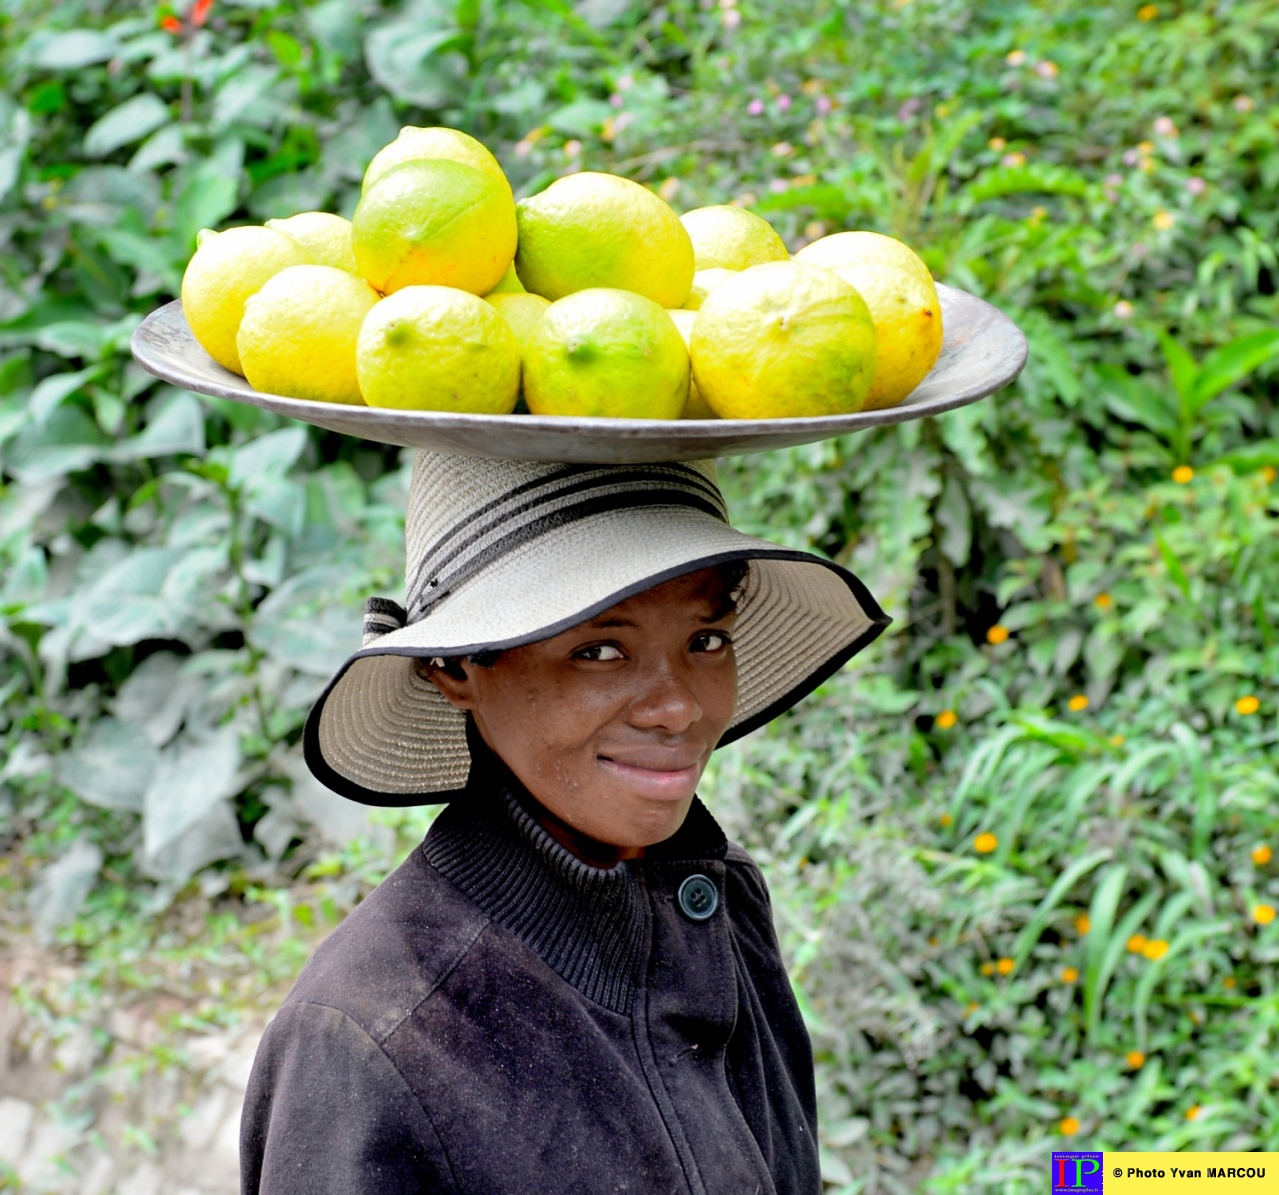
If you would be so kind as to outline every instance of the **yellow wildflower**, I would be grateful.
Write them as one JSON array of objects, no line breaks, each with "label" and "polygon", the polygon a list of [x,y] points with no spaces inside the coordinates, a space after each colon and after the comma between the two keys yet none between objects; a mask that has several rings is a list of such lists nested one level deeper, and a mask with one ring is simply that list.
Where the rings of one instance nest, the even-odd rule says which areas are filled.
[{"label": "yellow wildflower", "polygon": [[1185,1111],[1185,1119],[1189,1121],[1195,1120],[1202,1114],[1202,1108],[1198,1105],[1193,1105]]},{"label": "yellow wildflower", "polygon": [[1072,984],[1078,981],[1079,975],[1078,971],[1075,967],[1069,966],[1063,969],[1061,973],[1061,981],[1067,984]]},{"label": "yellow wildflower", "polygon": [[998,645],[1003,643],[1009,638],[1010,632],[1006,626],[997,623],[991,626],[986,633],[987,642],[993,645]]},{"label": "yellow wildflower", "polygon": [[966,1006],[965,1015],[970,1015],[979,1010],[980,1006],[978,1002],[972,1001]]},{"label": "yellow wildflower", "polygon": [[1276,915],[1276,911],[1274,907],[1268,904],[1259,904],[1253,907],[1252,914],[1253,920],[1259,925],[1268,925],[1274,921]]},{"label": "yellow wildflower", "polygon": [[999,959],[996,965],[998,973],[1005,976],[1011,974],[1015,966],[1014,960],[1010,958],[1005,957]]},{"label": "yellow wildflower", "polygon": [[998,840],[996,835],[990,832],[983,832],[974,839],[973,848],[978,853],[986,854],[995,851],[998,845]]},{"label": "yellow wildflower", "polygon": [[980,973],[984,976],[992,976],[995,972],[995,967],[994,963],[988,961],[981,964],[980,969]]},{"label": "yellow wildflower", "polygon": [[1236,979],[1232,976],[1225,976],[1222,981],[1223,986],[1228,990],[1233,989],[1236,985]]},{"label": "yellow wildflower", "polygon": [[1010,66],[1016,67],[1022,65],[1026,60],[1027,56],[1024,50],[1018,49],[1014,49],[1007,54],[1005,58],[1006,63]]},{"label": "yellow wildflower", "polygon": [[1091,924],[1090,917],[1086,914],[1079,914],[1074,920],[1074,926],[1077,932],[1082,936],[1087,934],[1091,928]]},{"label": "yellow wildflower", "polygon": [[1251,857],[1254,863],[1259,866],[1263,866],[1269,863],[1273,857],[1273,852],[1271,847],[1266,844],[1259,844],[1252,849],[1251,853]]},{"label": "yellow wildflower", "polygon": [[1121,734],[1115,734],[1110,737],[1109,741],[1112,746],[1119,747],[1123,746],[1126,741],[1125,736]]},{"label": "yellow wildflower", "polygon": [[1174,227],[1176,222],[1176,218],[1174,214],[1164,209],[1157,211],[1152,221],[1154,227],[1160,231],[1167,231]]},{"label": "yellow wildflower", "polygon": [[1158,13],[1158,9],[1156,5],[1152,4],[1147,4],[1139,8],[1137,14],[1139,20],[1146,22],[1154,19]]},{"label": "yellow wildflower", "polygon": [[938,728],[942,730],[948,730],[954,727],[957,723],[958,719],[954,710],[950,709],[945,709],[938,714],[935,721]]},{"label": "yellow wildflower", "polygon": [[1071,697],[1068,702],[1068,708],[1073,712],[1080,712],[1088,708],[1089,700],[1084,694],[1078,694]]},{"label": "yellow wildflower", "polygon": [[1178,484],[1185,485],[1189,483],[1193,478],[1195,474],[1193,468],[1188,465],[1179,465],[1173,471],[1171,475],[1173,481]]},{"label": "yellow wildflower", "polygon": [[1093,600],[1094,604],[1100,609],[1110,609],[1113,605],[1113,597],[1107,592],[1103,592],[1096,595]]},{"label": "yellow wildflower", "polygon": [[1136,1070],[1141,1068],[1146,1060],[1143,1052],[1137,1050],[1133,1050],[1127,1053],[1125,1060],[1127,1064],[1131,1069]]},{"label": "yellow wildflower", "polygon": [[988,140],[988,148],[993,151],[998,152],[1006,148],[1007,143],[1005,138],[1001,137],[994,137]]},{"label": "yellow wildflower", "polygon": [[1059,1131],[1064,1136],[1075,1136],[1080,1130],[1081,1126],[1079,1120],[1072,1116],[1069,1116],[1062,1119],[1059,1124]]},{"label": "yellow wildflower", "polygon": [[1127,950],[1132,953],[1141,953],[1144,949],[1147,943],[1146,938],[1140,934],[1134,934],[1128,940],[1126,946]]},{"label": "yellow wildflower", "polygon": [[1239,698],[1235,703],[1235,708],[1238,713],[1245,716],[1254,714],[1260,709],[1260,703],[1258,698],[1253,695],[1246,695]]},{"label": "yellow wildflower", "polygon": [[1279,472],[1273,465],[1264,465],[1260,471],[1264,482],[1268,485],[1272,485],[1279,476]]},{"label": "yellow wildflower", "polygon": [[940,824],[944,827],[949,827],[953,821],[952,815],[948,813],[942,813],[938,819]]},{"label": "yellow wildflower", "polygon": [[1141,953],[1147,959],[1153,961],[1160,959],[1167,953],[1169,946],[1168,942],[1164,940],[1153,939],[1147,941],[1144,946]]}]

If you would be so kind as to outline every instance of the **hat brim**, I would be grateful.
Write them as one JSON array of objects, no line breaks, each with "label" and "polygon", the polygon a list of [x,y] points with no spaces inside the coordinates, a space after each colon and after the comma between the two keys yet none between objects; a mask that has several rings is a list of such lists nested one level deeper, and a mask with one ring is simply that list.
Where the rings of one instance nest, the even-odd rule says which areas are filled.
[{"label": "hat brim", "polygon": [[[415,659],[505,650],[552,637],[641,592],[687,573],[734,561],[748,561],[734,634],[739,684],[738,707],[720,746],[749,733],[791,707],[882,633],[890,621],[861,581],[842,567],[814,555],[778,547],[690,510],[664,509],[655,525],[651,507],[576,523],[525,551],[515,552],[462,587],[421,620],[384,635],[351,656],[314,705],[303,732],[306,761],[317,778],[344,797],[369,805],[396,807],[452,801],[464,789],[470,770],[465,714],[451,706],[414,665]],[[570,582],[552,562],[577,559],[586,552],[591,564]]]}]

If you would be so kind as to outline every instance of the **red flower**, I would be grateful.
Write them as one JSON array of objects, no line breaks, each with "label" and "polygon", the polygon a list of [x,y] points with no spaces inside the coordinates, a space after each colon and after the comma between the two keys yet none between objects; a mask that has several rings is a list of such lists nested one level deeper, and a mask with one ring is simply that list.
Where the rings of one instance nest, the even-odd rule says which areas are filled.
[{"label": "red flower", "polygon": [[202,27],[205,23],[214,4],[214,0],[196,0],[192,10],[192,18],[193,24],[197,27]]},{"label": "red flower", "polygon": [[162,28],[169,33],[177,35],[181,33],[183,29],[182,22],[176,17],[171,15],[163,18],[160,23]]}]

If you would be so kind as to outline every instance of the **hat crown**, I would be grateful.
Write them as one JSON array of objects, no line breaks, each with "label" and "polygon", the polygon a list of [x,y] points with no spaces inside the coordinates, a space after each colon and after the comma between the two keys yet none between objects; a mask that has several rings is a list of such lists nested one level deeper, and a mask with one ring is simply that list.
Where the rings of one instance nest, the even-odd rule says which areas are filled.
[{"label": "hat crown", "polygon": [[588,466],[471,458],[424,451],[417,456],[411,483],[406,523],[406,605],[408,621],[418,621],[460,585],[500,557],[564,524],[641,506],[692,507],[727,524],[727,507],[717,485],[713,462]]}]

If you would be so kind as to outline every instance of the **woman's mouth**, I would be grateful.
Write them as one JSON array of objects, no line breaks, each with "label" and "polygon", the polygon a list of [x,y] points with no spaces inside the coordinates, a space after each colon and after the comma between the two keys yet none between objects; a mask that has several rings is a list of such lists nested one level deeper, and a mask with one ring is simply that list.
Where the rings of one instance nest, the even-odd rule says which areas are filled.
[{"label": "woman's mouth", "polygon": [[642,766],[599,755],[597,760],[600,767],[632,791],[648,799],[661,801],[686,799],[694,794],[703,769],[700,757],[689,766],[675,767],[665,766]]}]

